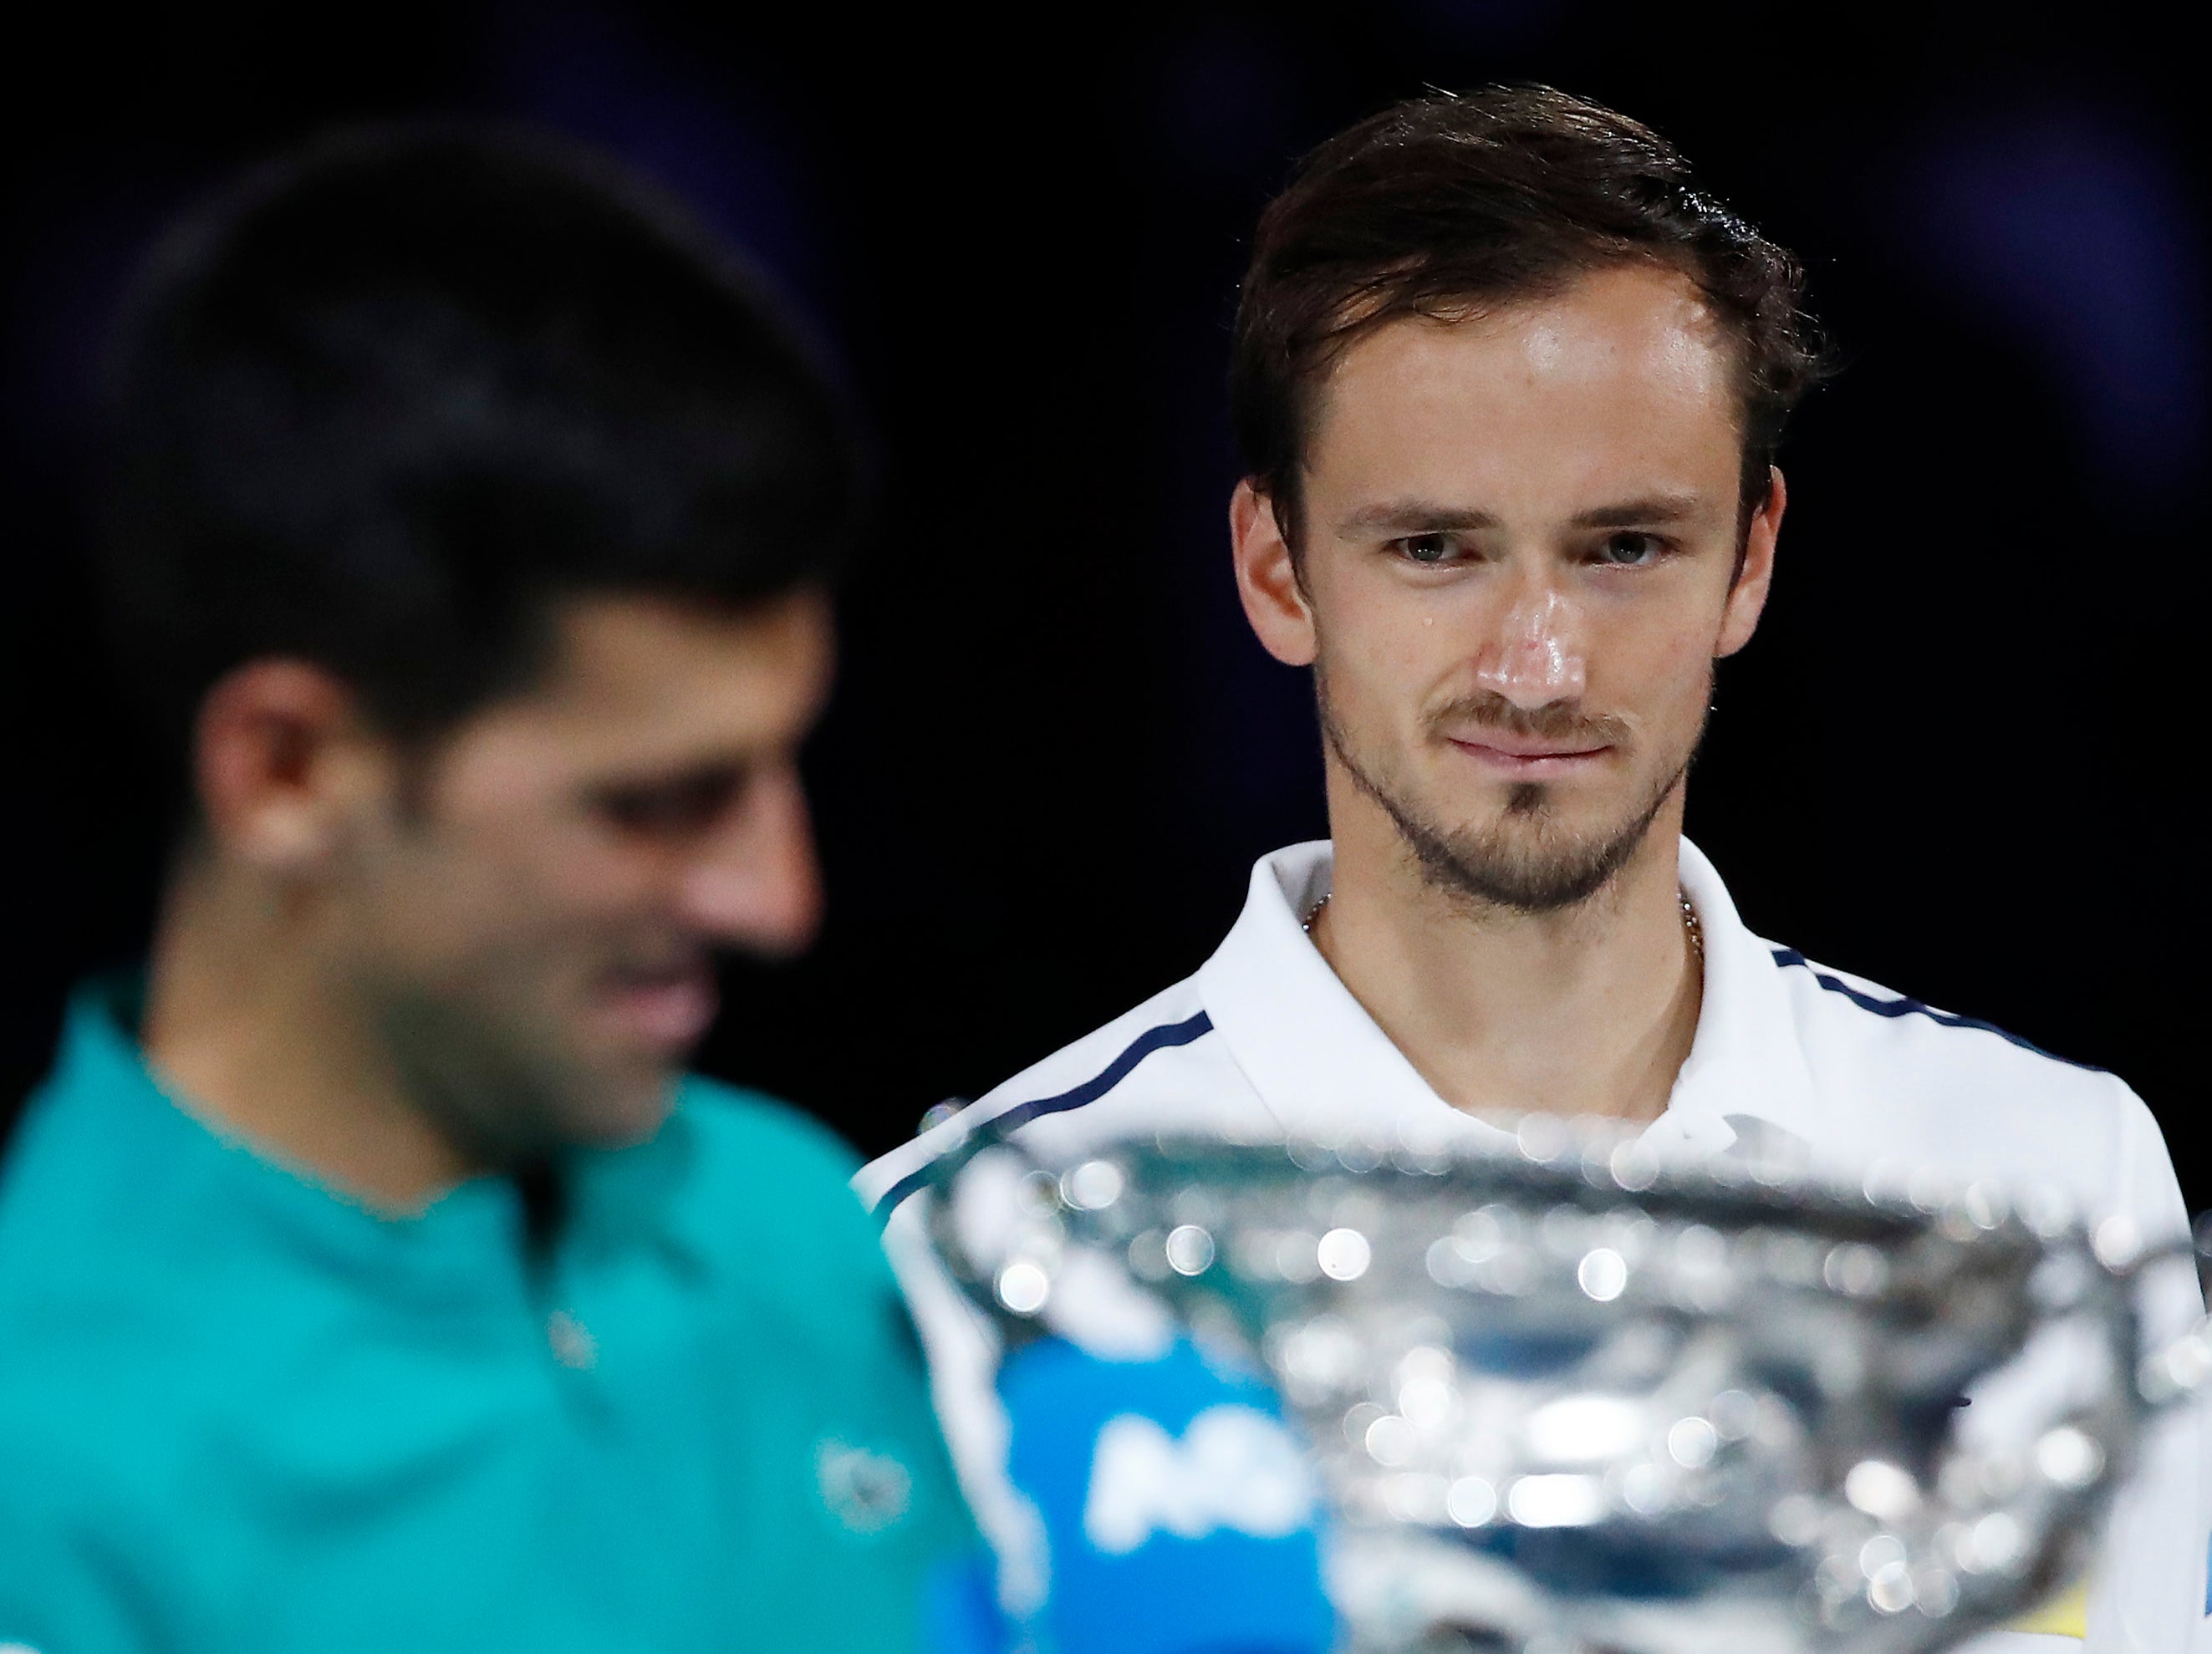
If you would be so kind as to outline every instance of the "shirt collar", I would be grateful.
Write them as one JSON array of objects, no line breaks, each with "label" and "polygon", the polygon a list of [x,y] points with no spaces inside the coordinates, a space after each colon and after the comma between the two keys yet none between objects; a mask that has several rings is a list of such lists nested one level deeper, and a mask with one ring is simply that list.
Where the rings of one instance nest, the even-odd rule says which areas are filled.
[{"label": "shirt collar", "polygon": [[70,1002],[54,1068],[26,1114],[19,1153],[37,1158],[47,1177],[85,1201],[119,1203],[131,1227],[150,1233],[189,1231],[208,1245],[275,1244],[301,1259],[351,1275],[367,1270],[460,1283],[456,1257],[514,1257],[520,1217],[512,1187],[499,1179],[477,1178],[449,1192],[417,1218],[387,1217],[216,1128],[170,1090],[146,1061],[135,1037],[143,988],[135,975],[101,979],[81,987]]},{"label": "shirt collar", "polygon": [[1237,1063],[1285,1131],[1331,1141],[1352,1135],[1466,1131],[1502,1142],[1505,1134],[1443,1103],[1348,991],[1304,932],[1304,920],[1330,887],[1334,853],[1328,841],[1312,841],[1279,851],[1255,863],[1244,908],[1224,942],[1196,974],[1200,999]]},{"label": "shirt collar", "polygon": [[[1808,1145],[1814,1137],[1817,1098],[1771,947],[1745,925],[1713,863],[1688,839],[1680,840],[1677,875],[1698,921],[1704,947],[1704,989],[1698,1028],[1667,1109],[1650,1135],[1656,1142],[1673,1137],[1686,1148],[1709,1152],[1723,1149],[1741,1137],[1753,1152],[1765,1152],[1778,1131]],[[1753,1134],[1730,1122],[1758,1121],[1769,1130]]]},{"label": "shirt collar", "polygon": [[[141,1196],[155,1189],[187,1226],[215,1231],[246,1228],[298,1254],[356,1275],[364,1269],[461,1284],[472,1258],[502,1282],[521,1264],[521,1211],[512,1181],[489,1174],[465,1180],[415,1216],[387,1216],[222,1132],[169,1090],[145,1059],[136,1036],[143,986],[135,973],[89,982],[72,996],[55,1065],[25,1124],[77,1187],[128,1184]],[[710,1249],[678,1220],[674,1188],[684,1181],[692,1148],[680,1112],[652,1141],[623,1149],[578,1152],[568,1160],[570,1212],[562,1245],[617,1246],[647,1238],[695,1260]]]},{"label": "shirt collar", "polygon": [[[1245,907],[1224,942],[1196,975],[1200,1000],[1233,1057],[1285,1130],[1328,1139],[1352,1134],[1459,1133],[1498,1142],[1504,1133],[1454,1109],[1437,1096],[1342,984],[1304,931],[1304,918],[1329,888],[1334,855],[1328,841],[1311,841],[1274,852],[1255,864]],[[1680,841],[1680,875],[1704,937],[1705,984],[1698,1028],[1666,1112],[1645,1135],[1656,1148],[1717,1153],[1750,1136],[1809,1137],[1814,1093],[1769,948],[1744,926],[1713,865],[1686,839]],[[1769,1130],[1748,1134],[1730,1120],[1759,1120]]]}]

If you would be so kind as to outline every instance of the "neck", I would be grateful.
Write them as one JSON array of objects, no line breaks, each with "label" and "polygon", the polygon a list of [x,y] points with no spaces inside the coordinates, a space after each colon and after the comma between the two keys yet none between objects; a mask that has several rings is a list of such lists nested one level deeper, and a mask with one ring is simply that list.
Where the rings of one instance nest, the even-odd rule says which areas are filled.
[{"label": "neck", "polygon": [[1428,882],[1384,812],[1333,772],[1330,814],[1336,854],[1330,899],[1313,925],[1314,941],[1344,984],[1440,1097],[1468,1112],[1514,1114],[1533,1112],[1646,1120],[1663,1112],[1696,1032],[1704,977],[1684,924],[1676,870],[1682,794],[1678,785],[1636,852],[1607,886],[1588,901],[1553,913],[1530,914],[1491,906]]},{"label": "neck", "polygon": [[179,1103],[216,1130],[387,1215],[416,1214],[475,1169],[410,1099],[359,999],[347,992],[319,940],[323,927],[315,894],[272,886],[256,875],[197,861],[173,879],[155,935],[142,1041],[147,1060]]}]

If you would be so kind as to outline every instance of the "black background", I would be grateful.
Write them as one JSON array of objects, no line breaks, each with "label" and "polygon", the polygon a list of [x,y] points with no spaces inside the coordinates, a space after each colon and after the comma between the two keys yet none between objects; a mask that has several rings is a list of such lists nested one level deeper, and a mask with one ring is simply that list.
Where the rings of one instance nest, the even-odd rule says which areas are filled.
[{"label": "black background", "polygon": [[1753,927],[1834,964],[2126,1075],[2160,1115],[2193,1207],[2212,1202],[2199,1077],[2200,827],[2187,777],[2201,766],[2206,199],[2197,75],[2142,12],[2035,23],[2019,12],[1722,9],[1384,0],[1369,5],[939,11],[341,3],[308,9],[83,9],[14,42],[6,122],[0,736],[8,843],[0,931],[0,1096],[15,1097],[43,1066],[66,985],[143,944],[157,850],[143,761],[93,646],[71,477],[86,378],[117,283],[163,212],[235,163],[337,119],[435,108],[515,114],[596,139],[677,186],[796,288],[844,366],[881,442],[885,481],[872,554],[846,597],[844,677],[810,760],[832,904],[814,955],[774,973],[743,966],[704,1065],[804,1101],[870,1153],[891,1146],[939,1097],[974,1094],[1196,966],[1234,917],[1255,856],[1323,827],[1304,681],[1266,660],[1237,614],[1221,521],[1235,468],[1220,397],[1228,318],[1249,222],[1295,154],[1353,118],[1425,86],[1540,78],[1617,104],[1680,142],[1717,191],[1802,254],[1850,368],[1804,412],[1784,457],[1792,499],[1774,602],[1751,651],[1727,667],[1689,815]]}]

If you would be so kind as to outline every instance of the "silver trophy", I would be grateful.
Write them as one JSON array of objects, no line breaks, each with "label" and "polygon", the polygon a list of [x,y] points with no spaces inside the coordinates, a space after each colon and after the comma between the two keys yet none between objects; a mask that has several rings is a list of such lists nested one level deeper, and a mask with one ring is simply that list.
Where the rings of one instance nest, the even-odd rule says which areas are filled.
[{"label": "silver trophy", "polygon": [[953,1275],[1016,1348],[1054,1325],[1114,1319],[1113,1298],[1140,1294],[1210,1348],[1269,1376],[1304,1430],[1328,1511],[1328,1587],[1353,1654],[1459,1650],[1690,1654],[1936,1650],[2014,1618],[2077,1575],[2151,1413],[2212,1378],[2212,1336],[2203,1330],[2147,1360],[2141,1352],[2135,1282],[2152,1263],[2123,1220],[2089,1232],[2049,1197],[2010,1202],[1985,1187],[1827,1185],[1771,1157],[1662,1166],[1628,1138],[1531,1116],[1509,1148],[1158,1140],[1053,1166],[981,1136],[949,1166],[932,1204],[933,1239]]}]

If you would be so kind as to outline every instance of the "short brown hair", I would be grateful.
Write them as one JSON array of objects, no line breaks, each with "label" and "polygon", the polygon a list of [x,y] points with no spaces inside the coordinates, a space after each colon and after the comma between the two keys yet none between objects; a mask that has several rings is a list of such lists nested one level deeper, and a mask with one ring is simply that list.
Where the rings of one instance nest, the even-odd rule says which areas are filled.
[{"label": "short brown hair", "polygon": [[1741,485],[1747,512],[1765,498],[1768,473],[1788,413],[1827,369],[1816,324],[1800,309],[1804,275],[1796,258],[1692,185],[1684,158],[1653,130],[1607,108],[1545,86],[1521,86],[1409,100],[1359,123],[1309,154],[1261,217],[1236,318],[1230,379],[1231,416],[1249,475],[1274,505],[1285,531],[1297,542],[1300,478],[1320,384],[1340,355],[1365,333],[1402,316],[1456,319],[1488,302],[1546,296],[1591,270],[1638,260],[1674,266],[1692,280],[1736,346],[1744,444]]}]

